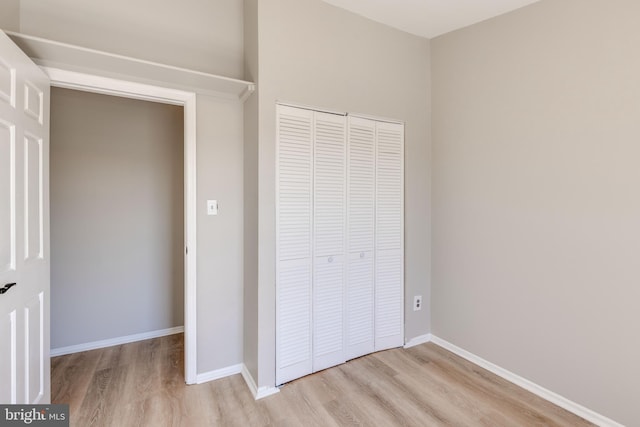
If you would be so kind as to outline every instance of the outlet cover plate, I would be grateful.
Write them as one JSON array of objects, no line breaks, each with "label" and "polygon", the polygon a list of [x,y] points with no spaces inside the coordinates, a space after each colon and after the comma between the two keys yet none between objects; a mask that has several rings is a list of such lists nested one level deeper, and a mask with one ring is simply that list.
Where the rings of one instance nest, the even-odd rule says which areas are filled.
[{"label": "outlet cover plate", "polygon": [[416,295],[418,296],[414,296],[413,312],[414,311],[418,311],[422,309],[422,296],[420,295]]}]

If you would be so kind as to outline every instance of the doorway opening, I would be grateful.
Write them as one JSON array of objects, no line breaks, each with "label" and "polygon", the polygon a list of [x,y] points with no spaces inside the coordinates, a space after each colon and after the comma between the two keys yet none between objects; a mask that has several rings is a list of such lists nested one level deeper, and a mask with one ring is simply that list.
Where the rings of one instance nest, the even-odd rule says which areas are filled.
[{"label": "doorway opening", "polygon": [[52,355],[104,347],[184,332],[184,262],[183,258],[184,226],[183,107],[54,87],[51,91],[50,162],[51,228],[51,339]]},{"label": "doorway opening", "polygon": [[[173,298],[164,298],[164,310],[170,312],[170,317],[184,319],[184,376],[186,384],[192,384],[196,382],[196,305],[195,300],[196,290],[195,269],[196,251],[195,243],[196,229],[195,206],[195,192],[196,160],[195,156],[196,134],[196,102],[195,93],[110,78],[47,67],[43,67],[51,79],[52,92],[67,89],[74,89],[70,92],[80,97],[80,93],[111,95],[110,99],[121,104],[142,101],[150,101],[160,107],[169,107],[169,115],[173,115],[173,120],[181,123],[182,138],[174,135],[181,143],[181,153],[169,152],[167,157],[174,161],[170,167],[174,176],[176,171],[175,156],[182,160],[182,181],[178,182],[178,186],[182,186],[183,192],[179,197],[174,191],[172,197],[162,202],[171,208],[166,216],[174,218],[179,217],[179,211],[182,210],[182,233],[174,227],[167,238],[176,244],[171,244],[171,250],[164,254],[171,252],[172,256],[168,258],[174,260],[182,254],[183,271],[181,281],[175,277],[180,268],[169,269],[174,273],[171,282],[183,284],[182,294],[175,298],[176,287],[172,286]],[[105,200],[94,200],[93,209],[112,212],[115,217],[119,218],[120,224],[113,224],[118,221],[106,222],[120,231],[120,241],[111,242],[111,246],[128,255],[120,259],[125,259],[131,271],[148,261],[144,255],[139,253],[146,250],[136,251],[127,248],[136,246],[136,239],[132,239],[131,234],[136,234],[139,230],[129,225],[129,234],[122,222],[128,222],[134,215],[127,214],[127,204],[136,205],[139,199],[149,199],[150,193],[161,192],[162,185],[156,185],[154,189],[148,191],[140,190],[134,190],[132,195],[131,186],[126,182],[153,181],[153,176],[142,174],[134,167],[129,169],[129,176],[116,176],[113,180],[118,181],[121,188],[111,189],[116,203],[122,198],[125,202],[114,207]],[[119,294],[113,300],[121,302],[115,310],[118,311],[124,308],[129,300],[134,299],[132,294],[139,290],[139,278],[136,283],[135,276],[128,286],[120,287],[110,287],[113,292]],[[145,325],[147,331],[136,334],[131,334],[124,337],[132,340],[143,339],[150,337],[144,334],[150,329],[160,336],[180,331],[180,326],[157,329],[157,326]],[[135,313],[136,304],[132,304],[135,309],[127,308],[129,315],[137,316],[148,322],[153,320],[155,312],[150,314],[154,309],[145,308],[141,306],[139,312]],[[86,230],[86,234],[105,235],[105,227],[100,227],[101,221],[94,221],[92,229]],[[153,221],[155,217],[151,211],[146,214],[141,214],[142,219],[140,223],[144,225],[144,220]],[[181,296],[183,297],[184,316],[182,316],[175,303]],[[148,146],[136,155],[138,160],[143,159],[145,153],[153,157]],[[72,260],[82,268],[82,256],[87,254],[81,254]],[[86,133],[88,138],[93,137],[91,129],[81,128],[80,134]],[[143,225],[148,236],[153,241],[153,227],[149,228]],[[161,171],[156,171],[156,178],[161,181],[166,178]],[[95,126],[99,126],[101,116],[95,115],[93,119]],[[110,276],[110,281],[119,281],[118,274]],[[168,180],[174,188],[178,180]],[[137,235],[137,240],[144,239],[144,233]],[[108,268],[108,259],[103,259],[102,263]],[[84,191],[91,197],[91,191],[85,187]],[[93,257],[84,258],[96,261],[95,253]],[[80,311],[90,309],[81,305]],[[123,328],[125,322],[121,322],[117,327]],[[102,283],[101,291],[109,283]],[[125,146],[119,149],[127,154]],[[55,246],[51,256],[56,257]],[[92,299],[92,295],[85,295],[88,300]],[[152,128],[147,128],[147,132],[153,133]],[[124,169],[119,172],[123,175],[127,173]],[[144,116],[138,120],[145,120],[149,118]],[[125,162],[131,163],[133,159],[129,158]],[[51,200],[56,206],[59,201]],[[55,351],[55,341],[51,342]],[[167,135],[155,135],[163,138]],[[57,292],[54,284],[53,293]],[[111,109],[119,109],[111,105]],[[55,325],[51,328],[55,333]],[[86,236],[79,238],[87,240]],[[181,238],[184,244],[179,244]],[[147,250],[153,252],[156,248]],[[103,153],[107,157],[110,153]],[[86,163],[79,161],[86,167]],[[128,278],[121,278],[126,282]],[[51,318],[55,323],[55,316]],[[79,221],[78,227],[83,224]],[[181,122],[179,116],[183,116]],[[69,149],[75,149],[72,145]],[[129,203],[125,203],[128,197]],[[98,299],[99,295],[93,297]]]}]

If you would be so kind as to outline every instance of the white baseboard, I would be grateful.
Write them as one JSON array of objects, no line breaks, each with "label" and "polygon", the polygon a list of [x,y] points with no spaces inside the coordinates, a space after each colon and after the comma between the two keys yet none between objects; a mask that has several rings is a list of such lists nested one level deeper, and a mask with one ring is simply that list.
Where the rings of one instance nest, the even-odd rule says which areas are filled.
[{"label": "white baseboard", "polygon": [[426,335],[423,335],[412,338],[404,344],[404,349],[409,348],[422,344],[426,343],[431,341],[433,335],[429,334],[424,334]]},{"label": "white baseboard", "polygon": [[512,372],[498,366],[478,356],[452,344],[447,341],[436,336],[431,336],[431,342],[501,377],[558,406],[571,412],[599,426],[606,427],[624,427],[623,425],[616,422],[581,405],[524,378]]},{"label": "white baseboard", "polygon": [[253,378],[246,365],[242,364],[242,368],[241,373],[243,377],[255,400],[258,400],[274,394],[279,392],[281,390],[276,387],[262,387],[258,388]]},{"label": "white baseboard", "polygon": [[50,352],[51,357],[53,357],[75,353],[114,346],[139,341],[165,336],[171,335],[184,332],[184,327],[182,326],[147,332],[109,339],[75,345],[53,349]]},{"label": "white baseboard", "polygon": [[211,381],[227,377],[233,375],[242,373],[243,364],[237,364],[231,366],[207,372],[201,374],[197,374],[196,379],[196,384],[200,384]]}]

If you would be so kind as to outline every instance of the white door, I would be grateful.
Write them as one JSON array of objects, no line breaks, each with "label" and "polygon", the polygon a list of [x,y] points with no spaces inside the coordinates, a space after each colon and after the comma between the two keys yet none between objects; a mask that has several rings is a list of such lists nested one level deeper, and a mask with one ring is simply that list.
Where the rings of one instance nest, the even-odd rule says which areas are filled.
[{"label": "white door", "polygon": [[50,403],[49,315],[49,125],[49,81],[46,75],[0,30],[0,293],[0,385],[0,403]]},{"label": "white door", "polygon": [[312,248],[313,130],[313,111],[277,105],[277,177],[276,232],[277,238],[276,255],[276,381],[278,385],[312,373]]},{"label": "white door", "polygon": [[313,201],[313,300],[312,304],[313,344],[313,372],[319,371],[346,361],[344,349],[344,308],[345,254],[346,159],[346,116],[319,112],[314,112]]},{"label": "white door", "polygon": [[348,120],[349,126],[348,132],[347,219],[348,255],[347,262],[346,299],[346,344],[347,360],[374,352],[374,264],[375,210],[375,146],[376,122],[368,119],[350,116]]},{"label": "white door", "polygon": [[375,290],[375,351],[402,346],[404,342],[404,124],[379,122],[376,125],[376,217]]}]

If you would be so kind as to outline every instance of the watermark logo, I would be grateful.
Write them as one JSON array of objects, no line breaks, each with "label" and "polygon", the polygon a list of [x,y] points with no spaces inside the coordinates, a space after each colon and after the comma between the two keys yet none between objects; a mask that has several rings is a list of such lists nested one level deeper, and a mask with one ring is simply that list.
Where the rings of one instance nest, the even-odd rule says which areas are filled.
[{"label": "watermark logo", "polygon": [[0,427],[28,426],[49,427],[69,427],[69,405],[65,404],[53,404],[49,405],[0,405]]}]

